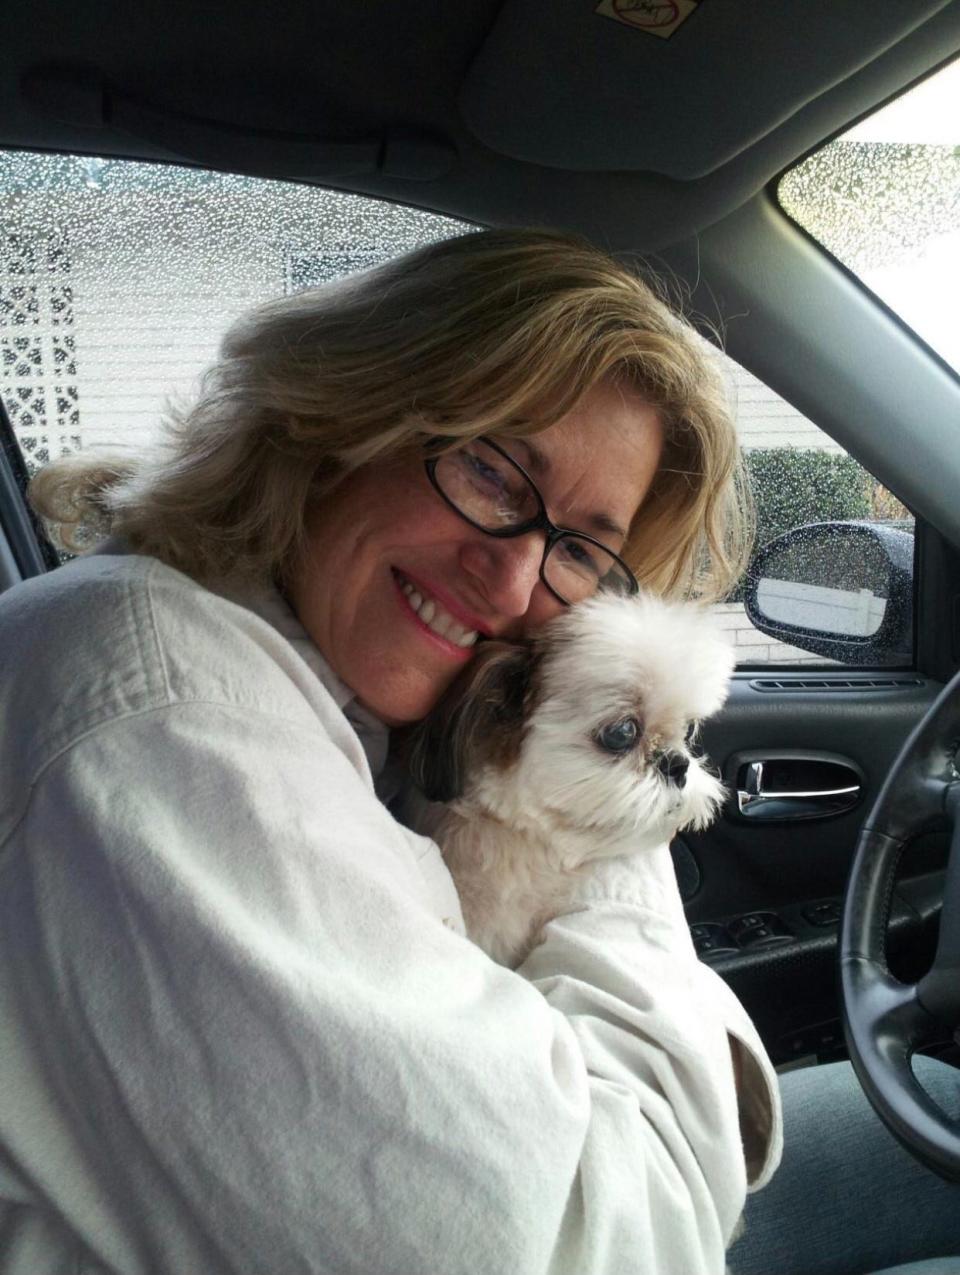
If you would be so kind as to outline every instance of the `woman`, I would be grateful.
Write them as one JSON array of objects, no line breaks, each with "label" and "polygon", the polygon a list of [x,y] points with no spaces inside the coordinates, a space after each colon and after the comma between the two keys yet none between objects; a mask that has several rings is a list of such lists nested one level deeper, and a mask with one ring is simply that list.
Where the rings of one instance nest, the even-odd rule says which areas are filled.
[{"label": "woman", "polygon": [[537,480],[553,522],[591,536],[651,587],[672,595],[721,596],[742,565],[744,548],[736,442],[717,376],[698,339],[632,275],[589,246],[553,232],[486,232],[443,243],[348,281],[267,305],[233,327],[195,405],[151,464],[60,463],[34,480],[34,501],[70,544],[111,536],[98,550],[0,599],[0,642],[18,676],[3,678],[0,964],[0,1188],[2,1271],[299,1272],[649,1272],[719,1272],[749,1185],[764,1185],[780,1156],[777,1083],[752,1025],[724,983],[694,957],[666,850],[636,863],[636,890],[558,917],[518,973],[496,966],[464,938],[457,896],[435,846],[397,824],[377,796],[389,796],[388,729],[424,716],[482,636],[525,636],[558,612],[542,533],[495,539],[468,522],[429,485],[423,458],[467,440],[490,436]]}]

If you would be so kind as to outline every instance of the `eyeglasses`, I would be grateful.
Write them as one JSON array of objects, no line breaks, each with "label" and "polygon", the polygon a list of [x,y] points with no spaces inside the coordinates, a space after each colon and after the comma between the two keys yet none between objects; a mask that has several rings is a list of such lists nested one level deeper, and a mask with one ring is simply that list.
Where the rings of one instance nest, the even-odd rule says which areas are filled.
[{"label": "eyeglasses", "polygon": [[475,439],[452,451],[428,458],[424,463],[430,481],[444,501],[469,524],[492,537],[507,539],[542,530],[547,533],[539,578],[558,600],[569,606],[602,591],[627,596],[638,593],[637,582],[627,563],[599,542],[586,534],[556,526],[548,517],[543,499],[531,476],[497,444],[489,439]]}]

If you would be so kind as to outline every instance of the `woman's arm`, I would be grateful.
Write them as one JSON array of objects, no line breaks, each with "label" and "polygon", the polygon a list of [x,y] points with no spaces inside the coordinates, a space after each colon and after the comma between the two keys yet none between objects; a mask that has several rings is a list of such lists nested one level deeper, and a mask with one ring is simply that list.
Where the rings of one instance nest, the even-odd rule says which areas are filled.
[{"label": "woman's arm", "polygon": [[610,896],[555,922],[520,974],[501,969],[429,911],[407,835],[383,809],[343,753],[324,736],[245,709],[197,703],[169,706],[104,724],[48,763],[2,859],[0,1004],[6,1046],[0,1058],[0,1135],[22,1192],[109,1268],[124,1272],[421,1275],[425,1272],[689,1275],[722,1271],[725,1245],[744,1198],[744,1167],[727,1036],[729,1005],[687,947],[678,946],[675,917]]}]

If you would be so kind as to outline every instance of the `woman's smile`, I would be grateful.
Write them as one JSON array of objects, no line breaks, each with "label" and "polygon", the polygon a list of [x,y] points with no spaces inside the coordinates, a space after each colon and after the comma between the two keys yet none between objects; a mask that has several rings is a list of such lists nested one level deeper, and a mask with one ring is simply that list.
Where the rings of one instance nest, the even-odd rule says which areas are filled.
[{"label": "woman's smile", "polygon": [[472,649],[480,635],[477,629],[469,628],[455,617],[432,592],[419,582],[413,580],[394,568],[393,575],[401,595],[400,604],[405,614],[434,645],[459,662],[466,662],[472,656]]}]

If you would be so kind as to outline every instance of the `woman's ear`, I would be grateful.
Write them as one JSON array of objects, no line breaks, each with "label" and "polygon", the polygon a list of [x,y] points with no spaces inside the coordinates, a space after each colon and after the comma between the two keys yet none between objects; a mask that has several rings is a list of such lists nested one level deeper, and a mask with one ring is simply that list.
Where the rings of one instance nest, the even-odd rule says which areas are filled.
[{"label": "woman's ear", "polygon": [[429,715],[412,729],[403,746],[410,776],[430,801],[448,802],[462,795],[467,777],[484,763],[507,765],[518,756],[525,722],[531,706],[534,667],[538,659],[532,647],[492,640],[481,643],[474,658],[445,692]]}]

